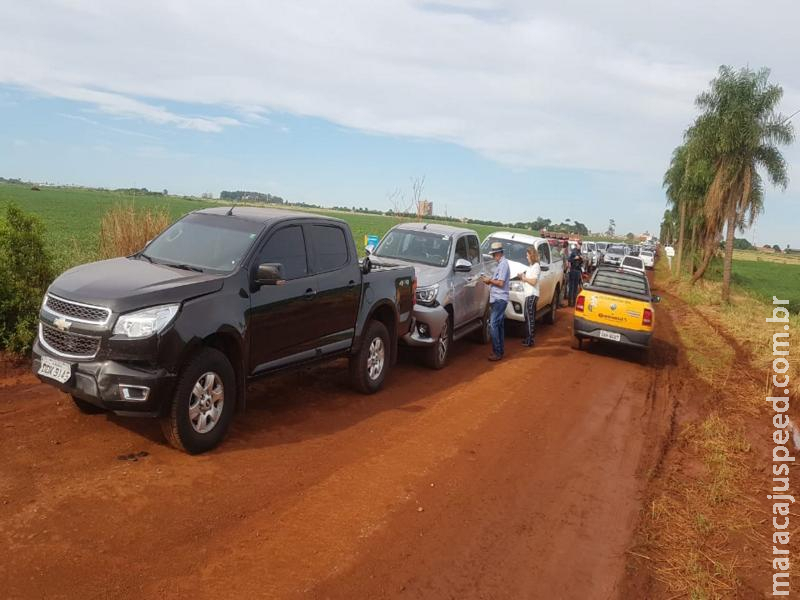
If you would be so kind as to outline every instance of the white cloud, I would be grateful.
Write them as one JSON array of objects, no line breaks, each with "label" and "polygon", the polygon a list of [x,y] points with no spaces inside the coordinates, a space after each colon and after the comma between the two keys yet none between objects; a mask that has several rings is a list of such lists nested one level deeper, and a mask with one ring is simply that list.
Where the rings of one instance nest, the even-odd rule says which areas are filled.
[{"label": "white cloud", "polygon": [[[722,63],[774,66],[775,78],[787,87],[787,97],[799,97],[800,80],[791,58],[796,47],[793,28],[800,9],[786,0],[777,2],[772,14],[782,14],[781,20],[761,18],[749,2],[731,0],[723,6],[693,2],[644,3],[616,0],[601,3],[572,0],[543,4],[520,0],[456,0],[384,2],[353,0],[338,3],[242,0],[226,2],[179,0],[108,1],[99,6],[94,0],[55,1],[6,5],[0,28],[0,81],[88,104],[105,113],[204,132],[216,132],[233,125],[268,122],[272,110],[313,116],[362,131],[449,141],[515,167],[546,166],[635,172],[657,177],[694,113],[693,100]],[[212,112],[228,112],[238,116],[187,116],[161,106],[166,102],[202,104]]]}]

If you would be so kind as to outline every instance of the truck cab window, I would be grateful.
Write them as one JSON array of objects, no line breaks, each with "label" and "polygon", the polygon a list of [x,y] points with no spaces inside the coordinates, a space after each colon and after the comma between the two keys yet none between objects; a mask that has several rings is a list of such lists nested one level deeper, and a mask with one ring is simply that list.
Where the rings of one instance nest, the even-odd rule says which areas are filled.
[{"label": "truck cab window", "polygon": [[455,253],[455,260],[463,259],[464,260],[469,260],[467,248],[467,240],[466,236],[462,236],[464,237],[459,238],[456,244]]},{"label": "truck cab window", "polygon": [[319,272],[329,271],[344,266],[349,261],[348,248],[344,232],[341,228],[333,226],[313,225],[311,229],[312,231],[312,238],[315,256],[316,270]]},{"label": "truck cab window", "polygon": [[538,249],[540,261],[541,265],[549,265],[551,261],[549,244],[540,244]]},{"label": "truck cab window", "polygon": [[481,258],[479,242],[477,237],[473,235],[469,235],[467,238],[467,247],[468,259],[474,266],[480,263]]},{"label": "truck cab window", "polygon": [[272,234],[259,255],[258,263],[280,263],[283,268],[283,275],[285,279],[295,279],[308,275],[307,259],[304,235],[301,226],[297,225],[283,228]]}]

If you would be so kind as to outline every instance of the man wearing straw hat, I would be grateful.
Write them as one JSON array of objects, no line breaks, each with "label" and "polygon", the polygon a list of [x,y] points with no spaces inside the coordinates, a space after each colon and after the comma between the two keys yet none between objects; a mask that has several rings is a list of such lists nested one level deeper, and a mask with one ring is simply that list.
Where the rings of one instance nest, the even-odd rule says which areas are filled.
[{"label": "man wearing straw hat", "polygon": [[489,253],[496,262],[496,266],[492,277],[482,276],[482,281],[490,286],[490,329],[492,341],[493,352],[489,359],[491,361],[498,361],[502,359],[504,354],[504,326],[505,310],[509,300],[510,278],[510,271],[508,262],[505,258],[502,242],[492,242]]}]

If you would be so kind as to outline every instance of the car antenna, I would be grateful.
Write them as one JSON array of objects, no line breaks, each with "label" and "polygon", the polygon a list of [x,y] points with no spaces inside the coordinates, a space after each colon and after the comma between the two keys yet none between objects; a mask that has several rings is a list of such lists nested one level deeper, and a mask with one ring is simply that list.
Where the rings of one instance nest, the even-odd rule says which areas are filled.
[{"label": "car antenna", "polygon": [[232,205],[228,211],[227,210],[226,216],[230,216],[233,215],[234,205]]}]

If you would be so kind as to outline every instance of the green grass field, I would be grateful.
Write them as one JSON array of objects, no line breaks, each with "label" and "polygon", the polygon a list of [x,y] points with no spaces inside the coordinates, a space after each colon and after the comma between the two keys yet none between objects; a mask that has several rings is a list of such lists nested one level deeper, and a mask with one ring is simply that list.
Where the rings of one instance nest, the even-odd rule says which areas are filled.
[{"label": "green grass field", "polygon": [[[105,211],[116,203],[134,203],[136,207],[143,209],[166,209],[174,220],[189,212],[221,203],[170,196],[133,195],[75,187],[44,187],[39,191],[31,190],[28,186],[0,183],[0,213],[10,201],[15,203],[22,209],[40,217],[46,229],[47,242],[54,259],[57,270],[61,271],[72,266],[97,259],[98,247],[99,223]],[[328,215],[343,219],[350,225],[358,248],[363,248],[365,235],[370,234],[382,236],[402,218],[314,209],[314,213]],[[464,225],[476,231],[481,239],[496,229],[494,226]],[[521,230],[512,230],[527,233],[532,232]],[[498,220],[502,220],[502,215],[498,215]],[[444,223],[454,225],[458,223]]]},{"label": "green grass field", "polygon": [[[784,263],[767,260],[757,260],[736,257],[733,261],[733,284],[761,300],[771,304],[773,295],[783,299],[789,299],[791,312],[796,313],[800,312],[800,262],[788,261]],[[722,280],[722,259],[716,259],[709,267],[708,276],[710,280]]]}]

